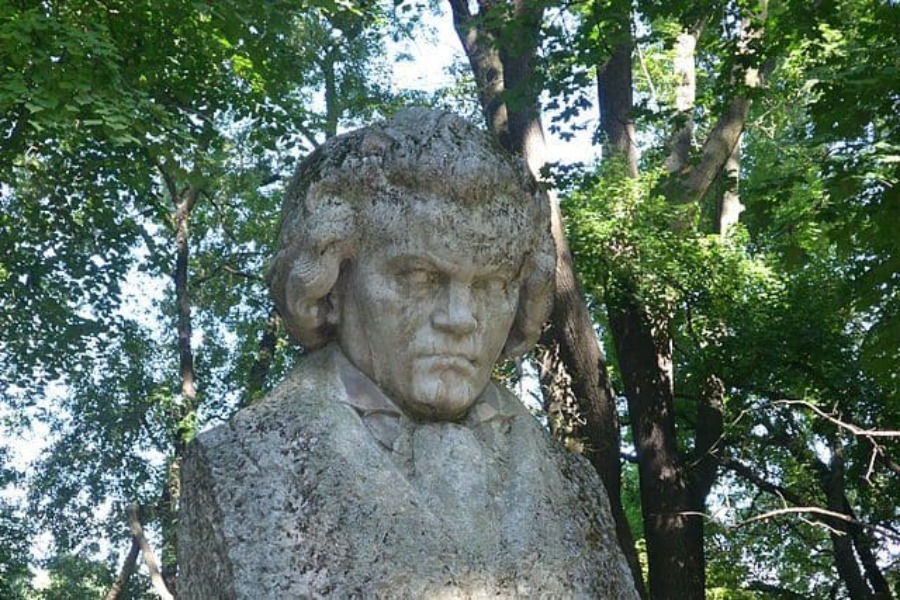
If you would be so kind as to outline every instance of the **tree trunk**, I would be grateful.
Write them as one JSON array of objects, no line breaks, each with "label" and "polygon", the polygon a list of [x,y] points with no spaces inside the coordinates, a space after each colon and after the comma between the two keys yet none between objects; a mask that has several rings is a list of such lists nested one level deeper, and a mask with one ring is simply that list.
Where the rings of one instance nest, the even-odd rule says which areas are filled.
[{"label": "tree trunk", "polygon": [[675,131],[669,143],[670,151],[664,163],[664,167],[668,173],[675,173],[680,171],[688,165],[693,138],[694,128],[693,111],[695,106],[696,92],[695,52],[698,35],[692,32],[685,31],[678,36],[675,45],[674,74],[676,79],[675,100]]},{"label": "tree trunk", "polygon": [[175,410],[172,416],[174,423],[174,455],[169,476],[169,501],[172,507],[172,515],[178,501],[179,477],[178,472],[180,461],[188,441],[193,432],[193,418],[197,408],[197,396],[192,343],[191,303],[188,283],[190,250],[189,241],[189,221],[191,212],[200,194],[199,188],[192,186],[179,196],[174,196],[175,210],[174,214],[176,263],[173,278],[175,289],[177,316],[177,332],[179,355],[179,371],[181,383],[181,396],[174,404]]},{"label": "tree trunk", "polygon": [[601,129],[604,135],[605,149],[604,158],[614,158],[624,161],[628,177],[637,177],[638,173],[634,123],[631,115],[633,104],[632,77],[632,55],[633,45],[629,22],[623,23],[622,34],[610,58],[598,68],[597,82]]},{"label": "tree trunk", "polygon": [[[188,286],[189,246],[189,220],[191,211],[199,196],[200,190],[192,186],[180,197],[174,197],[175,207],[175,240],[176,262],[173,278],[175,289],[177,313],[177,330],[179,354],[179,370],[181,381],[181,402],[183,407],[178,417],[179,438],[183,437],[181,430],[184,425],[181,421],[191,412],[197,396],[196,389],[193,354],[191,342],[192,333],[190,296]],[[184,440],[178,439],[175,443],[182,443]]]},{"label": "tree trunk", "polygon": [[318,65],[321,70],[323,75],[324,84],[325,107],[326,111],[324,127],[324,132],[327,139],[337,135],[338,125],[341,113],[339,94],[337,87],[336,58],[338,51],[335,47],[329,47],[323,53]]},{"label": "tree trunk", "polygon": [[[505,88],[503,68],[494,31],[487,28],[485,20],[470,12],[468,0],[449,0],[453,16],[455,29],[469,61],[476,83],[479,102],[486,120],[488,128],[505,148],[507,144],[508,120],[506,106],[501,96]],[[488,10],[483,5],[481,11]]]},{"label": "tree trunk", "polygon": [[691,463],[693,480],[692,489],[693,499],[691,509],[697,512],[704,512],[706,499],[716,478],[722,446],[722,436],[724,428],[725,385],[719,377],[711,374],[706,381],[700,394],[697,408],[694,453]]},{"label": "tree trunk", "polygon": [[[695,447],[694,468],[690,468],[678,450],[674,411],[674,378],[672,360],[672,342],[668,330],[671,317],[665,310],[644,307],[637,293],[637,281],[618,281],[615,286],[625,291],[616,298],[607,300],[610,321],[628,401],[640,475],[642,509],[648,549],[650,592],[654,599],[705,598],[705,563],[703,539],[705,501],[716,475],[715,455],[721,434],[724,388],[721,381],[712,378],[699,399]],[[662,189],[671,203],[687,203],[696,211],[713,181],[735,154],[749,112],[750,100],[742,95],[734,98],[705,141],[699,162],[694,166],[687,156],[692,128],[688,112],[692,104],[690,38],[680,39],[679,57],[682,80],[678,109],[682,112],[680,130],[673,143],[667,165],[672,175]],[[631,110],[630,76],[608,72],[617,69],[631,69],[630,61],[618,60],[619,46],[600,72],[597,84],[609,88],[601,96],[601,111]],[[633,137],[622,124],[630,122],[627,113],[602,116],[610,154],[633,148]],[[694,226],[689,221],[672,223],[674,231],[687,231]],[[630,29],[623,25],[618,44],[630,43]],[[633,159],[626,155],[624,160],[630,169]],[[624,86],[628,82],[629,88],[618,91],[615,86]]]},{"label": "tree trunk", "polygon": [[[674,410],[674,386],[671,338],[668,331],[670,316],[659,310],[654,314],[638,299],[638,283],[626,275],[613,286],[622,291],[606,299],[610,325],[625,388],[638,462],[641,504],[648,551],[650,597],[657,599],[703,599],[705,592],[705,563],[703,541],[703,511],[706,495],[715,473],[715,465],[706,460],[701,485],[695,485],[693,474],[684,463],[678,449]],[[633,103],[632,78],[632,40],[630,4],[618,6],[621,16],[612,56],[598,69],[598,92],[605,145],[605,159],[623,161],[627,177],[637,177],[637,153],[631,112]],[[718,435],[714,429],[704,433],[704,455],[712,450]],[[711,398],[706,406],[715,413],[716,403]]]},{"label": "tree trunk", "polygon": [[621,497],[620,429],[613,391],[607,373],[605,360],[593,330],[593,322],[584,300],[584,296],[575,274],[573,261],[563,229],[559,208],[554,201],[553,226],[558,255],[555,299],[549,327],[543,341],[544,346],[553,345],[568,373],[569,391],[578,401],[584,427],[575,430],[574,436],[586,440],[585,454],[603,480],[609,497],[619,543],[628,561],[636,587],[642,597],[646,597],[643,576],[634,543],[634,537],[627,519]]},{"label": "tree trunk", "polygon": [[200,195],[200,187],[190,186],[179,194],[172,179],[166,178],[169,193],[174,206],[175,246],[176,261],[173,276],[177,315],[177,332],[181,394],[174,402],[171,416],[173,429],[173,455],[168,468],[166,487],[163,496],[163,510],[165,515],[163,528],[164,548],[170,550],[163,553],[164,563],[163,573],[169,578],[169,584],[174,590],[176,566],[174,561],[177,538],[174,526],[177,521],[177,514],[180,497],[180,466],[187,444],[193,435],[198,401],[192,343],[191,303],[189,285],[189,268],[190,248],[189,225],[190,215]]},{"label": "tree trunk", "polygon": [[[588,440],[587,456],[601,477],[607,489],[620,545],[631,567],[637,589],[645,597],[644,587],[633,539],[621,500],[621,467],[619,457],[619,428],[614,396],[607,376],[605,363],[582,292],[574,271],[574,264],[565,235],[558,203],[551,199],[553,234],[557,249],[556,293],[549,331],[554,354],[561,358],[571,384],[570,394],[576,398],[586,422],[579,434]],[[538,177],[545,160],[545,146],[540,116],[539,91],[534,84],[536,77],[534,65],[543,10],[540,3],[523,0],[514,0],[512,17],[517,20],[515,39],[500,36],[498,29],[489,30],[484,26],[493,4],[484,0],[479,1],[479,13],[473,15],[466,0],[449,0],[456,29],[471,65],[478,86],[479,98],[488,126],[506,149],[525,158],[533,174]]]},{"label": "tree trunk", "polygon": [[662,321],[656,322],[628,296],[623,296],[609,307],[609,319],[627,397],[638,461],[641,501],[648,552],[650,596],[655,600],[701,599],[705,597],[705,564],[703,550],[703,514],[696,509],[690,476],[682,462],[677,447],[675,424],[671,354],[671,342]]},{"label": "tree trunk", "polygon": [[874,592],[873,600],[890,600],[894,598],[890,586],[877,562],[871,537],[868,533],[858,522],[845,493],[843,501],[848,513],[854,520],[850,525],[850,532],[856,552],[863,567],[864,572],[869,585]]},{"label": "tree trunk", "polygon": [[242,407],[250,406],[260,399],[265,380],[273,362],[277,346],[277,333],[280,317],[276,309],[272,308],[261,336],[256,358],[249,372],[247,388],[241,403]]},{"label": "tree trunk", "polygon": [[[830,535],[834,552],[835,566],[846,587],[851,600],[871,600],[873,596],[861,572],[854,553],[853,540],[850,534],[850,524],[840,519],[829,519]],[[828,510],[836,513],[847,514],[847,507],[845,503],[845,484],[843,452],[840,441],[836,436],[831,441],[832,458],[830,468],[823,466],[822,484],[826,494]]]},{"label": "tree trunk", "polygon": [[540,89],[536,84],[537,78],[534,65],[540,40],[540,27],[543,15],[543,4],[532,0],[513,0],[514,35],[507,31],[498,40],[499,55],[502,63],[505,101],[508,123],[507,132],[508,138],[503,145],[510,151],[523,157],[535,178],[540,178],[540,172],[546,161],[546,147],[541,120]]}]

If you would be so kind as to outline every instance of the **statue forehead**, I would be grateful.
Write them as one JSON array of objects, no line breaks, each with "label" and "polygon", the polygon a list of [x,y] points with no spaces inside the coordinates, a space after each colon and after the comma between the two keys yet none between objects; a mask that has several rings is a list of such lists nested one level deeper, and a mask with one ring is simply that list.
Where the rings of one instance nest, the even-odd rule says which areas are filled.
[{"label": "statue forehead", "polygon": [[531,230],[533,217],[521,200],[500,196],[488,201],[469,203],[437,195],[408,191],[403,194],[392,194],[374,201],[364,212],[362,246],[372,251],[390,248],[392,252],[441,251],[455,251],[471,262],[486,265],[517,265],[533,245]]}]

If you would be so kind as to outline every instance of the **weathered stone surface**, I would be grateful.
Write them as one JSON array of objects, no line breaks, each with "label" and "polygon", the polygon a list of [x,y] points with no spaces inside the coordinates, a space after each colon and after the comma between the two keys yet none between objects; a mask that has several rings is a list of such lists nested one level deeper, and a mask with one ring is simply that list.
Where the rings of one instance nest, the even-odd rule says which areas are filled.
[{"label": "weathered stone surface", "polygon": [[588,464],[560,448],[510,393],[492,382],[463,422],[415,422],[402,415],[391,450],[374,437],[349,397],[346,381],[354,369],[333,345],[313,354],[264,402],[240,413],[229,425],[212,430],[192,446],[185,468],[180,565],[184,572],[178,587],[182,598],[300,598],[304,597],[461,598],[520,597],[636,598],[627,565],[618,550],[603,486]]},{"label": "weathered stone surface", "polygon": [[496,150],[487,136],[453,115],[420,109],[400,112],[392,121],[337,138],[303,162],[287,193],[279,246],[270,278],[273,295],[293,337],[311,350],[288,378],[259,404],[240,412],[228,423],[201,434],[189,449],[183,466],[179,556],[179,596],[186,599],[344,597],[385,598],[480,598],[485,597],[637,598],[626,562],[619,552],[603,486],[589,464],[558,447],[514,396],[489,380],[494,363],[531,347],[548,312],[555,258],[544,199],[522,165]]}]

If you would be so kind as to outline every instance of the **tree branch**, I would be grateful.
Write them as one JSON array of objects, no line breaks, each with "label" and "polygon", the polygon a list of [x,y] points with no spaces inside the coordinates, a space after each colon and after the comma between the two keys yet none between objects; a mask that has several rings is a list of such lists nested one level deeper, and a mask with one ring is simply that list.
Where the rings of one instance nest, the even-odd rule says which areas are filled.
[{"label": "tree branch", "polygon": [[736,96],[729,104],[725,112],[720,118],[704,143],[699,164],[685,167],[675,179],[670,180],[668,196],[678,203],[698,203],[704,196],[732,153],[741,136],[750,109],[750,99],[744,96]]},{"label": "tree branch", "polygon": [[143,147],[143,152],[154,165],[163,179],[164,184],[172,202],[177,204],[179,196],[175,180],[164,166],[156,157],[151,155],[147,149]]},{"label": "tree branch", "polygon": [[[753,522],[770,519],[781,515],[790,514],[810,514],[855,524],[862,525],[858,521],[843,513],[817,507],[813,506],[799,506],[797,507],[787,507],[776,509],[757,515],[748,518],[735,525],[734,528],[740,528]],[[846,535],[847,532],[834,529],[829,526],[832,532],[841,535]],[[824,518],[815,518],[814,520],[827,525]]]},{"label": "tree branch", "polygon": [[719,461],[722,467],[731,471],[740,477],[753,484],[758,488],[763,491],[776,496],[789,503],[798,506],[804,506],[808,504],[805,499],[787,489],[770,482],[759,475],[748,466],[732,458],[721,457]]},{"label": "tree branch", "polygon": [[214,279],[224,273],[250,281],[254,281],[260,283],[265,283],[265,279],[262,275],[238,268],[229,263],[222,263],[211,271],[207,271],[205,275],[201,277],[200,276],[193,278],[193,287],[199,288],[204,284]]},{"label": "tree branch", "polygon": [[140,542],[136,536],[132,536],[130,549],[116,579],[105,597],[105,600],[120,600],[125,592],[130,578],[134,571],[140,550]]},{"label": "tree branch", "polygon": [[675,117],[676,129],[669,142],[670,152],[664,162],[664,167],[668,173],[676,173],[687,167],[694,131],[693,111],[695,106],[696,91],[695,56],[697,36],[685,31],[678,36],[674,47],[675,57],[673,68],[676,79],[675,100]]},{"label": "tree branch", "polygon": [[[735,70],[732,77],[736,87],[742,91],[734,96],[704,142],[699,163],[695,165],[686,165],[664,184],[666,195],[677,203],[698,204],[723,168],[739,142],[748,117],[751,103],[747,91],[760,86],[765,72],[773,65],[764,65],[757,69],[749,67],[742,71]],[[763,29],[762,25],[767,17],[767,0],[759,0],[760,8],[759,12],[744,19],[740,38],[737,45],[737,55],[746,59],[753,53],[752,42],[762,35]],[[761,25],[757,27],[751,26],[754,22]]]},{"label": "tree branch", "polygon": [[823,411],[813,404],[802,400],[793,400],[785,399],[771,402],[774,405],[798,405],[807,408],[816,414],[841,428],[846,429],[856,436],[872,438],[877,437],[900,437],[900,430],[886,430],[864,429],[850,423],[845,422]]},{"label": "tree branch", "polygon": [[881,449],[880,450],[877,460],[896,475],[900,476],[900,465],[885,455]]},{"label": "tree branch", "polygon": [[812,514],[814,520],[822,523],[830,527],[828,519],[837,519],[844,522],[867,529],[872,529],[890,538],[900,540],[900,535],[885,527],[863,523],[851,515],[817,507],[811,502],[786,488],[770,482],[757,474],[748,466],[734,459],[728,458],[721,458],[720,464],[743,479],[753,484],[761,490],[778,497],[786,503],[795,506],[788,506],[751,517],[739,523],[737,528],[753,522],[767,519],[784,514]]},{"label": "tree branch", "polygon": [[144,533],[139,516],[139,509],[137,505],[133,504],[127,508],[128,521],[133,536],[137,541],[140,548],[151,579],[152,587],[161,600],[174,600],[173,596],[166,586],[160,570],[159,564],[151,547]]}]

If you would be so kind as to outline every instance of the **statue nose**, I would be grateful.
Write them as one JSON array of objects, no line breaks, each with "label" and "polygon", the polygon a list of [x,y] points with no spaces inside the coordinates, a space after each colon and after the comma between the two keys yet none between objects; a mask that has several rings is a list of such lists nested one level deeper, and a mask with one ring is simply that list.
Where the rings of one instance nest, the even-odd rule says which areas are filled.
[{"label": "statue nose", "polygon": [[432,315],[432,324],[437,329],[456,334],[465,334],[473,332],[477,327],[477,322],[473,310],[474,309],[472,295],[469,286],[461,283],[451,282],[444,288],[443,297],[440,304]]}]

